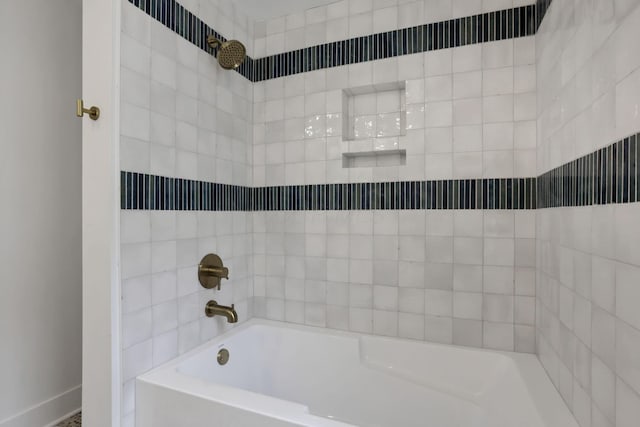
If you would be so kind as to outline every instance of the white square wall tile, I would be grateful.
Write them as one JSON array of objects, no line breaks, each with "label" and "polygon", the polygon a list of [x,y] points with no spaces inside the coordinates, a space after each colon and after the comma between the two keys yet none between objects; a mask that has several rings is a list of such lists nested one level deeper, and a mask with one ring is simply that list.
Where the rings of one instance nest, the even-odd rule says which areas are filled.
[{"label": "white square wall tile", "polygon": [[424,268],[424,287],[430,289],[444,290],[449,291],[453,289],[453,265],[451,262],[441,261],[436,261],[434,262],[426,262]]},{"label": "white square wall tile", "polygon": [[425,288],[425,263],[409,262],[398,262],[398,283],[400,287],[417,288]]},{"label": "white square wall tile", "polygon": [[461,345],[478,347],[482,347],[483,337],[482,321],[465,319],[453,319],[453,343],[456,345]]},{"label": "white square wall tile", "polygon": [[[426,77],[440,75],[446,75],[452,73],[452,49],[447,49],[443,50],[438,50],[429,52],[424,54],[425,74]],[[449,0],[438,0],[447,4]]]},{"label": "white square wall tile", "polygon": [[424,333],[425,323],[424,316],[420,314],[404,313],[399,313],[398,318],[398,337],[422,340],[424,339]]},{"label": "white square wall tile", "polygon": [[145,309],[132,313],[123,315],[122,321],[123,323],[122,329],[123,339],[122,345],[124,349],[128,348],[151,338],[152,332],[152,312],[150,308],[145,308]]},{"label": "white square wall tile", "polygon": [[454,237],[454,261],[456,264],[477,265],[482,265],[483,255],[483,238],[463,237]]},{"label": "white square wall tile", "polygon": [[[348,8],[348,14],[353,15],[359,14],[373,10],[373,0],[347,0]],[[338,6],[335,7],[338,8]]]},{"label": "white square wall tile", "polygon": [[519,93],[514,96],[514,120],[519,121],[533,120],[537,117],[536,110],[536,92],[530,92],[528,93]]},{"label": "white square wall tile", "polygon": [[178,356],[178,334],[177,330],[171,331],[153,338],[153,366],[156,367]]},{"label": "white square wall tile", "polygon": [[394,311],[373,310],[373,333],[377,335],[390,336],[394,337],[398,335],[398,313]]},{"label": "white square wall tile", "polygon": [[453,307],[453,316],[456,318],[482,320],[482,294],[480,293],[454,292]]},{"label": "white square wall tile", "polygon": [[474,179],[477,177],[482,175],[483,166],[482,165],[483,160],[481,152],[467,152],[463,153],[455,153],[453,160],[453,176],[457,179]]},{"label": "white square wall tile", "polygon": [[373,329],[373,313],[371,309],[350,308],[349,313],[349,330],[356,332],[371,333]]},{"label": "white square wall tile", "polygon": [[640,393],[640,361],[637,356],[640,349],[640,331],[617,319],[616,323],[615,344],[615,368],[617,375],[631,387],[636,393]]},{"label": "white square wall tile", "polygon": [[193,322],[183,325],[178,328],[178,351],[180,355],[194,348],[199,344],[200,330],[200,325],[198,321],[193,321]]},{"label": "white square wall tile", "polygon": [[515,294],[525,296],[535,296],[535,287],[536,273],[535,269],[519,267],[515,269]]},{"label": "white square wall tile", "polygon": [[481,71],[469,71],[465,72],[461,72],[453,74],[453,98],[456,99],[471,98],[480,97],[482,94],[483,77]]},{"label": "white square wall tile", "polygon": [[633,427],[640,418],[640,395],[634,391],[620,379],[618,378],[616,382],[616,421],[618,426],[623,427]]},{"label": "white square wall tile", "polygon": [[615,211],[615,231],[616,259],[636,266],[640,265],[640,227],[637,223],[637,219],[640,212],[640,204],[635,203],[633,204],[627,204],[617,205]]},{"label": "white square wall tile", "polygon": [[514,296],[505,295],[485,294],[483,300],[483,319],[487,321],[495,322],[512,323],[514,319]]},{"label": "white square wall tile", "polygon": [[345,330],[349,330],[349,309],[346,307],[342,307],[330,305],[326,307],[326,321],[327,327],[334,329]]},{"label": "white square wall tile", "polygon": [[535,297],[516,296],[515,299],[515,323],[525,325],[534,326],[535,322]]},{"label": "white square wall tile", "polygon": [[453,287],[454,291],[481,293],[483,289],[483,266],[463,265],[455,264],[453,271]]},{"label": "white square wall tile", "polygon": [[399,235],[424,235],[426,230],[426,212],[417,210],[415,211],[399,211],[397,218],[399,222]]},{"label": "white square wall tile", "polygon": [[421,262],[425,260],[426,241],[425,237],[411,236],[401,236],[399,240],[399,259],[405,261]]},{"label": "white square wall tile", "polygon": [[615,396],[616,378],[615,373],[600,361],[597,357],[593,357],[591,363],[591,393],[593,401],[598,407],[604,416],[612,423],[615,419]]},{"label": "white square wall tile", "polygon": [[494,42],[486,43],[482,45],[483,50],[482,54],[483,64],[483,69],[506,67],[512,66],[514,62],[514,44],[513,40],[506,40]]},{"label": "white square wall tile", "polygon": [[513,7],[513,0],[483,0],[482,6],[483,6],[482,12],[488,12],[505,9]]},{"label": "white square wall tile", "polygon": [[482,44],[475,44],[477,45],[464,46],[453,49],[452,56],[452,69],[454,73],[460,73],[470,71],[478,70],[482,69]]},{"label": "white square wall tile", "polygon": [[514,40],[514,65],[524,65],[535,64],[536,58],[536,40],[535,36],[526,37],[518,38]]},{"label": "white square wall tile", "polygon": [[324,304],[305,303],[305,324],[313,326],[322,327],[326,327],[326,310]]},{"label": "white square wall tile", "polygon": [[373,12],[365,12],[358,14],[354,15],[350,15],[349,20],[349,37],[358,37],[367,35],[372,33],[373,29]]},{"label": "white square wall tile", "polygon": [[496,151],[487,151],[483,152],[483,177],[488,178],[509,178],[514,176],[514,169],[515,165],[513,152],[509,150],[498,150]]},{"label": "white square wall tile", "polygon": [[430,102],[425,105],[425,127],[429,128],[432,127],[442,127],[451,126],[453,123],[453,103],[450,101],[442,101],[440,102]]},{"label": "white square wall tile", "polygon": [[122,281],[122,309],[123,313],[130,313],[145,308],[150,307],[152,302],[151,279],[148,275]]},{"label": "white square wall tile", "polygon": [[483,121],[483,104],[481,98],[470,98],[466,99],[461,99],[453,101],[453,124],[457,126],[464,125],[480,125]]},{"label": "white square wall tile", "polygon": [[[483,122],[486,123],[509,122],[514,120],[514,95],[507,95],[487,96],[482,99],[483,106],[482,113]],[[522,120],[526,120],[524,117]]]},{"label": "white square wall tile", "polygon": [[482,0],[452,0],[452,18],[465,17],[476,15],[482,13]]},{"label": "white square wall tile", "polygon": [[453,343],[453,319],[450,317],[445,317],[425,315],[425,340],[428,341],[449,344]]},{"label": "white square wall tile", "polygon": [[483,322],[483,344],[485,348],[490,348],[499,350],[510,351],[514,351],[514,326],[510,324],[487,322]]},{"label": "white square wall tile", "polygon": [[436,22],[449,19],[451,18],[453,13],[452,4],[451,0],[430,0],[425,4],[424,13],[425,23]]},{"label": "white square wall tile", "polygon": [[514,93],[520,93],[531,92],[536,90],[536,70],[534,65],[522,65],[514,67]]},{"label": "white square wall tile", "polygon": [[489,96],[513,93],[514,89],[514,71],[513,67],[502,67],[504,68],[487,69],[482,72],[482,92],[484,96]]},{"label": "white square wall tile", "polygon": [[524,239],[520,238],[515,240],[515,265],[518,267],[536,267],[536,254],[535,239]]},{"label": "white square wall tile", "polygon": [[516,352],[535,353],[536,347],[535,327],[531,326],[519,325],[515,325],[514,330],[515,331],[514,336],[515,341],[514,344]]},{"label": "white square wall tile", "polygon": [[424,93],[426,102],[433,102],[446,100],[450,100],[452,97],[453,80],[451,75],[442,75],[440,76],[429,77],[424,80]]},{"label": "white square wall tile", "polygon": [[429,289],[425,291],[425,313],[434,316],[446,316],[451,317],[453,313],[453,293],[450,291],[446,291]]},{"label": "white square wall tile", "polygon": [[453,151],[457,153],[466,152],[474,152],[481,153],[483,146],[482,126],[478,125],[462,125],[453,127]]},{"label": "white square wall tile", "polygon": [[500,237],[505,238],[514,236],[515,222],[514,217],[514,213],[507,211],[484,211],[484,235],[487,237]]},{"label": "white square wall tile", "polygon": [[150,113],[147,109],[123,102],[121,106],[122,111],[121,118],[122,116],[121,125],[121,134],[144,141],[149,141],[150,129]]},{"label": "white square wall tile", "polygon": [[[593,353],[604,363],[611,369],[614,369],[616,365],[616,321],[614,316],[594,306],[592,312],[592,340],[591,344]],[[621,332],[624,329],[620,328]]]},{"label": "white square wall tile", "polygon": [[125,279],[149,274],[151,271],[151,248],[149,243],[142,243],[138,244],[132,244],[122,245],[121,252],[122,253],[121,257],[122,261],[121,270],[122,278]]},{"label": "white square wall tile", "polygon": [[141,211],[121,211],[121,243],[125,244],[130,243],[141,243],[150,241],[151,227],[151,220],[149,212]]},{"label": "white square wall tile", "polygon": [[151,369],[153,365],[152,356],[153,352],[152,341],[148,340],[133,346],[123,351],[122,357],[123,369],[123,380],[129,380]]},{"label": "white square wall tile", "polygon": [[491,293],[509,295],[514,295],[514,268],[510,266],[493,266],[485,265],[483,271],[484,293]]},{"label": "white square wall tile", "polygon": [[125,34],[121,35],[121,62],[123,66],[146,76],[150,75],[151,54],[151,50],[148,46],[133,38]]},{"label": "white square wall tile", "polygon": [[513,239],[484,238],[484,261],[485,265],[506,266],[510,266],[514,265],[515,259],[514,243]]},{"label": "white square wall tile", "polygon": [[393,6],[387,8],[377,9],[373,11],[373,31],[376,33],[389,31],[397,29],[398,23],[398,10],[397,6]]},{"label": "white square wall tile", "polygon": [[640,268],[625,264],[618,263],[616,266],[616,286],[615,299],[616,315],[621,319],[640,330],[640,314],[638,310],[640,303]]}]

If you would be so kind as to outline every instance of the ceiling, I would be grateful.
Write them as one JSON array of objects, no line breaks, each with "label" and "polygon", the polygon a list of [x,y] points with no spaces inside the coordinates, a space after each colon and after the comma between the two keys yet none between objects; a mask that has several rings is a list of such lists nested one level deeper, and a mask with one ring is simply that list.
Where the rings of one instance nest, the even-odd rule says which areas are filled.
[{"label": "ceiling", "polygon": [[325,5],[335,2],[339,0],[233,0],[238,9],[252,20],[257,21],[267,20],[273,18],[290,14],[291,13],[301,11],[318,6]]}]

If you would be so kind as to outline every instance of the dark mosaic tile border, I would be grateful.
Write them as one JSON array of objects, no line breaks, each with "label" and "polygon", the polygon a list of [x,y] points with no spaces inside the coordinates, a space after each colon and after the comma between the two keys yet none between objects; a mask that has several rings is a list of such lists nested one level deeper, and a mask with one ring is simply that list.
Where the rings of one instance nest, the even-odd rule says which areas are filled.
[{"label": "dark mosaic tile border", "polygon": [[193,210],[216,211],[249,211],[251,207],[252,190],[248,187],[230,185],[176,178],[158,176],[139,173],[121,171],[121,209],[158,210]]},{"label": "dark mosaic tile border", "polygon": [[122,171],[121,176],[121,209],[154,210],[250,211],[276,211],[339,210],[452,209],[536,209],[536,178],[521,178],[395,182],[375,183],[329,184],[253,188],[158,176]]},{"label": "dark mosaic tile border", "polygon": [[[534,35],[537,29],[536,20],[537,4],[531,5],[443,21],[338,41],[255,59],[248,56],[246,60],[236,71],[252,82],[257,82],[322,69],[429,51],[463,46],[473,44]],[[196,16],[174,0],[130,0],[128,1],[179,35],[203,50],[213,55],[217,55],[217,50],[209,48],[206,42],[207,36],[212,34],[222,41],[226,39]],[[537,0],[543,7],[549,0]]]},{"label": "dark mosaic tile border", "polygon": [[531,5],[433,23],[329,43],[274,55],[254,60],[253,82],[261,81],[305,72],[423,52],[534,35],[536,30],[536,5]]},{"label": "dark mosaic tile border", "polygon": [[536,178],[481,179],[309,185],[265,187],[253,188],[121,171],[121,209],[158,210],[253,211],[357,210],[416,209],[533,209],[598,205],[640,202],[640,132],[551,170]]},{"label": "dark mosaic tile border", "polygon": [[539,28],[553,0],[536,0],[536,29]]},{"label": "dark mosaic tile border", "polygon": [[636,134],[554,169],[538,177],[538,208],[568,207],[612,204],[617,203],[631,203],[640,201],[640,169],[639,158],[640,134]]},{"label": "dark mosaic tile border", "polygon": [[535,209],[536,191],[535,178],[517,179],[498,179],[454,180],[339,184],[331,184],[296,186],[264,187],[253,189],[253,199],[252,210],[257,211],[288,210],[362,210],[430,209]]}]

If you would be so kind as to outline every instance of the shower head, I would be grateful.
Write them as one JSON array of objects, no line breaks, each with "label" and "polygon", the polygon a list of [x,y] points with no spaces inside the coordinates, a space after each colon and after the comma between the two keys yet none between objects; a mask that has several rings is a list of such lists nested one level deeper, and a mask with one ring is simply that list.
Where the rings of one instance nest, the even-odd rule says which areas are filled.
[{"label": "shower head", "polygon": [[208,45],[213,48],[218,48],[217,57],[221,67],[228,70],[238,68],[244,60],[246,55],[246,48],[242,43],[236,40],[231,40],[222,42],[211,34],[207,39]]}]

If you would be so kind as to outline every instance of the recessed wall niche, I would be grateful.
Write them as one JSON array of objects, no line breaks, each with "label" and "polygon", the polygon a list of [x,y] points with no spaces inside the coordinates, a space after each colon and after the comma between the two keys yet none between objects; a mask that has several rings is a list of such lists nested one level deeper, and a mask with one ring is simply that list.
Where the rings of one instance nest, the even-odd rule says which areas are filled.
[{"label": "recessed wall niche", "polygon": [[360,140],[369,140],[395,138],[406,134],[406,82],[388,83],[343,89],[343,131],[344,139],[349,141]]},{"label": "recessed wall niche", "polygon": [[[403,81],[343,89],[343,139],[350,142],[348,152],[343,154],[343,167],[397,165],[404,164],[405,151],[399,149],[399,137],[406,135],[406,82]],[[388,162],[384,158],[387,154],[391,157]],[[356,159],[362,155],[367,159]]]},{"label": "recessed wall niche", "polygon": [[385,150],[383,151],[355,152],[345,153],[343,155],[343,168],[373,167],[394,166],[406,165],[406,150]]}]

